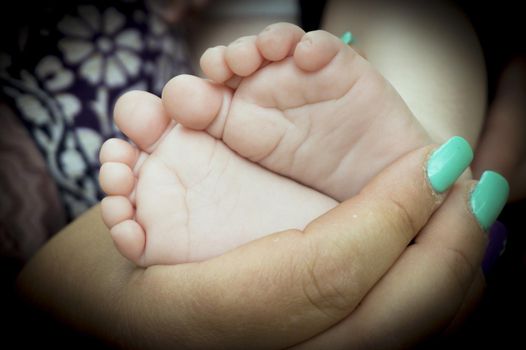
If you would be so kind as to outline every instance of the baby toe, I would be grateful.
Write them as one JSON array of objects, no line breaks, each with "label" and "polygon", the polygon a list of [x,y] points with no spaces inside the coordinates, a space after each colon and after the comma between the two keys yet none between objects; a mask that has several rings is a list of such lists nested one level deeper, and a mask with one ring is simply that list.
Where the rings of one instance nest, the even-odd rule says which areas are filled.
[{"label": "baby toe", "polygon": [[114,118],[116,124],[122,132],[126,135],[143,151],[151,152],[153,147],[165,132],[168,127],[170,120],[168,116],[165,112],[160,98],[150,93],[139,91],[131,91],[120,97],[117,101],[114,110]]},{"label": "baby toe", "polygon": [[127,197],[121,196],[109,196],[104,198],[101,202],[101,210],[102,218],[107,227],[111,228],[118,224],[122,222],[133,218],[135,211],[130,201]]},{"label": "baby toe", "polygon": [[121,195],[126,196],[131,193],[135,184],[135,177],[130,167],[123,163],[111,162],[107,162],[100,167],[99,180],[102,189],[109,195]]},{"label": "baby toe", "polygon": [[207,49],[203,54],[200,59],[200,66],[204,74],[210,79],[219,83],[223,83],[230,79],[234,74],[228,65],[225,58],[226,46],[218,46]]},{"label": "baby toe", "polygon": [[259,51],[256,44],[257,36],[245,36],[247,37],[242,37],[233,42],[226,48],[225,55],[225,61],[232,72],[240,76],[245,77],[250,75],[256,71],[262,64],[264,60]]},{"label": "baby toe", "polygon": [[348,46],[343,43],[339,38],[325,31],[319,30],[305,34],[296,47],[294,53],[294,59],[297,66],[302,69],[310,72],[317,71],[323,68],[332,61],[333,58],[342,50],[351,50]]},{"label": "baby toe", "polygon": [[126,258],[139,265],[145,265],[142,263],[146,241],[146,237],[144,229],[134,220],[126,220],[111,228],[110,232],[114,243],[119,252]]},{"label": "baby toe", "polygon": [[123,163],[127,165],[133,169],[137,161],[139,154],[138,150],[132,145],[130,143],[121,139],[113,138],[108,140],[102,145],[99,156],[100,162],[102,164],[109,162],[114,162]]},{"label": "baby toe", "polygon": [[[224,86],[192,75],[179,75],[168,82],[163,91],[162,98],[163,103],[167,112],[175,121],[188,128],[196,130],[204,130],[212,125],[216,125],[220,118],[223,104],[230,99],[232,94],[230,90]],[[222,131],[222,126],[219,128],[219,135]]]},{"label": "baby toe", "polygon": [[293,24],[287,23],[277,23],[267,26],[258,36],[256,42],[257,47],[262,56],[269,61],[279,61],[293,54],[295,48],[298,43],[305,34],[305,32],[299,27]]}]

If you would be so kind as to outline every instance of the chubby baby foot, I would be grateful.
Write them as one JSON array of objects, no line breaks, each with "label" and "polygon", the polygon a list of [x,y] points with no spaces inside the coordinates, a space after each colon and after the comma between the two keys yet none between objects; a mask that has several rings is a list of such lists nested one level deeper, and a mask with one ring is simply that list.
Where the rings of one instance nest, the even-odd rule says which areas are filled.
[{"label": "chubby baby foot", "polygon": [[355,194],[379,171],[400,156],[431,141],[430,137],[414,117],[402,99],[389,83],[361,56],[335,36],[322,30],[306,33],[293,24],[279,23],[270,26],[257,36],[243,37],[226,47],[217,47],[206,50],[201,59],[201,67],[211,80],[206,80],[187,75],[175,77],[166,86],[163,93],[163,102],[169,115],[184,126],[196,130],[204,130],[227,145],[242,156],[270,170],[293,179],[339,200],[344,200]]},{"label": "chubby baby foot", "polygon": [[115,110],[115,122],[134,144],[118,139],[108,140],[101,149],[100,184],[108,196],[101,203],[103,220],[110,229],[115,245],[122,255],[139,265],[170,264],[203,260],[215,256],[249,241],[270,233],[291,228],[302,228],[313,219],[333,207],[336,203],[331,199],[291,180],[271,172],[239,156],[221,142],[205,132],[191,130],[176,124],[166,114],[159,97],[143,92],[131,92],[119,98]]}]

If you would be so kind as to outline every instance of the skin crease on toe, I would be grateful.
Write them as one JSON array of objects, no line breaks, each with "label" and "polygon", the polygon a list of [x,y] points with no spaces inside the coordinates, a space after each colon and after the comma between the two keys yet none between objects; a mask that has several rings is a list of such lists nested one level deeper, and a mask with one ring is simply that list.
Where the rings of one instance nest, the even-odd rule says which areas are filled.
[{"label": "skin crease on toe", "polygon": [[201,68],[206,76],[215,81],[219,83],[222,83],[230,79],[234,74],[228,66],[224,58],[226,47],[224,46],[218,46],[211,48],[207,49],[203,54],[200,59],[200,64]]},{"label": "skin crease on toe", "polygon": [[101,166],[99,178],[100,184],[103,190],[110,195],[128,195],[132,192],[135,180],[131,169],[126,165],[122,163],[108,162]]},{"label": "skin crease on toe", "polygon": [[[166,110],[170,114],[172,118],[182,123],[187,127],[198,130],[205,129],[212,121],[214,117],[218,114],[223,103],[223,95],[215,90],[207,88],[209,83],[191,75],[179,75],[168,82],[163,90],[163,102]],[[181,99],[189,103],[181,104]]]},{"label": "skin crease on toe", "polygon": [[108,162],[118,162],[123,163],[127,165],[133,169],[137,160],[138,154],[137,150],[131,145],[127,142],[121,139],[112,138],[106,141],[101,148],[99,157],[101,164]]},{"label": "skin crease on toe", "polygon": [[123,256],[139,265],[144,266],[143,261],[143,255],[146,244],[146,236],[143,230],[138,223],[133,220],[126,220],[114,226],[110,231],[115,245]]},{"label": "skin crease on toe", "polygon": [[250,75],[258,69],[263,61],[263,59],[260,54],[256,45],[257,36],[250,36],[246,37],[243,37],[233,42],[226,48],[225,55],[225,60],[232,71],[236,74],[243,77]]},{"label": "skin crease on toe", "polygon": [[104,198],[101,202],[101,207],[103,220],[106,225],[110,228],[123,221],[133,218],[134,210],[131,204],[129,199],[123,196],[109,196]]},{"label": "skin crease on toe", "polygon": [[[262,56],[269,61],[279,61],[287,57],[292,55],[295,48],[295,45],[305,33],[302,29],[294,25],[287,23],[278,23],[269,26],[260,33],[257,38],[257,46]],[[275,35],[276,32],[281,35]],[[284,29],[287,29],[284,34]]]},{"label": "skin crease on toe", "polygon": [[307,34],[306,34],[298,44],[294,52],[295,63],[301,68],[307,71],[316,71],[322,68],[329,63],[344,45],[340,40],[320,40],[316,38],[321,32],[312,32]]},{"label": "skin crease on toe", "polygon": [[[135,144],[145,151],[149,151],[153,144],[159,139],[166,129],[171,119],[166,114],[159,97],[149,93],[140,91],[131,91],[120,97],[117,101],[114,110],[114,115],[115,123],[125,135],[134,140]],[[146,118],[145,116],[154,114],[159,118]]]}]

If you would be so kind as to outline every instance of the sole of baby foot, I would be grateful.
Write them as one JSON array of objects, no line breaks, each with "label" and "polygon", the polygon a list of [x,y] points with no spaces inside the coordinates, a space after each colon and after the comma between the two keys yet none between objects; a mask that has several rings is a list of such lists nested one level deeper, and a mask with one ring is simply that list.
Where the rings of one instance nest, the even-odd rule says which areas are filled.
[{"label": "sole of baby foot", "polygon": [[108,196],[102,201],[102,216],[111,233],[116,246],[122,255],[140,266],[150,266],[156,264],[174,264],[204,260],[216,256],[245,243],[271,233],[292,228],[302,229],[307,223],[336,205],[335,201],[311,189],[271,172],[239,156],[220,141],[212,137],[207,132],[196,131],[171,123],[163,110],[161,101],[158,97],[145,93],[133,92],[125,95],[118,100],[115,112],[115,122],[134,144],[119,140],[109,140],[103,145],[100,156],[102,163],[100,174],[100,184]]},{"label": "sole of baby foot", "polygon": [[[225,47],[214,48],[205,52],[201,61],[203,70],[213,81],[186,75],[176,77],[167,84],[163,92],[163,103],[169,116],[184,126],[197,130],[204,130],[222,141],[238,154],[272,171],[300,182],[338,200],[344,200],[356,194],[379,171],[402,155],[432,141],[396,91],[366,60],[332,34],[322,31],[305,33],[297,26],[281,23],[269,27],[257,36],[243,38]],[[233,89],[223,83],[234,75],[242,77]]]}]

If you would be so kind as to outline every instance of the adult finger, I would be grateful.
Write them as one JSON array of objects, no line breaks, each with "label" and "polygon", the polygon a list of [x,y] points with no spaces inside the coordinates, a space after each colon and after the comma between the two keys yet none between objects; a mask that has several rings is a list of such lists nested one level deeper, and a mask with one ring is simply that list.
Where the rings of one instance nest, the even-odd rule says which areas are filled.
[{"label": "adult finger", "polygon": [[457,312],[454,318],[445,330],[444,329],[443,335],[447,337],[459,332],[465,324],[467,320],[474,312],[480,304],[483,298],[486,285],[486,281],[482,270],[479,270],[475,275],[472,283],[461,306]]},{"label": "adult finger", "polygon": [[[140,327],[141,336],[166,342],[158,345],[170,346],[176,339],[197,348],[206,348],[220,344],[227,348],[279,348],[296,344],[332,326],[350,314],[395,261],[439,206],[444,196],[436,193],[431,187],[444,191],[453,183],[468,165],[472,156],[468,143],[456,137],[436,151],[434,146],[425,147],[408,154],[386,169],[357,196],[345,202],[308,225],[304,231],[291,230],[271,235],[246,245],[217,258],[197,264],[149,267],[134,283],[127,304],[132,306],[132,319],[143,317],[154,320],[155,327]],[[171,293],[173,297],[167,298],[145,292],[145,288]],[[186,331],[178,333],[173,325],[183,325]]]},{"label": "adult finger", "polygon": [[473,165],[474,175],[479,176],[486,168],[494,169],[510,180],[510,200],[520,200],[526,197],[526,183],[524,179],[526,175],[526,140],[525,136],[526,124],[526,58],[515,58],[506,68],[500,78],[497,86],[496,95],[490,106],[485,126],[475,153]]},{"label": "adult finger", "polygon": [[435,151],[429,162],[428,157],[433,148],[427,147],[406,155],[383,172],[358,196],[344,203],[312,223],[303,232],[291,230],[265,237],[212,260],[199,263],[170,266],[154,266],[144,269],[134,267],[116,252],[96,211],[90,212],[53,239],[26,267],[19,280],[19,287],[25,297],[66,321],[128,348],[171,348],[178,346],[185,348],[280,348],[298,343],[330,327],[348,315],[394,261],[439,205],[443,197],[433,192],[428,181],[428,173],[434,188],[445,189],[461,172],[465,162],[448,176],[440,176],[451,169],[455,156],[467,150],[462,147],[445,148],[452,159],[437,156],[445,152]]},{"label": "adult finger", "polygon": [[430,336],[447,328],[457,315],[461,316],[470,307],[474,297],[481,291],[481,265],[487,240],[486,231],[504,206],[509,190],[506,180],[494,172],[486,172],[478,183],[472,180],[458,183],[451,192],[445,202],[433,216],[426,226],[395,264],[364,299],[358,308],[344,321],[300,348],[316,349],[330,340],[331,348],[336,349],[372,348],[377,349],[398,349],[407,348]]}]

